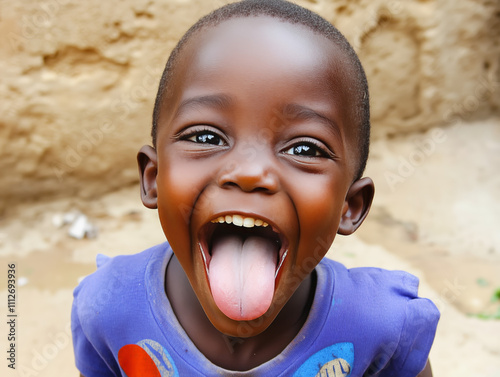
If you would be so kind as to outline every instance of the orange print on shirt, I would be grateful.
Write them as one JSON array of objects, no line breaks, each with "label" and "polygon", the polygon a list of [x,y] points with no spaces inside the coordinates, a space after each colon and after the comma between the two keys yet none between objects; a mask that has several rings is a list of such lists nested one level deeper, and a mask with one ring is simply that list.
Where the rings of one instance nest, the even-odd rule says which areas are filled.
[{"label": "orange print on shirt", "polygon": [[144,349],[138,345],[134,344],[129,344],[121,348],[118,353],[118,360],[121,367],[128,377],[162,377],[157,367],[152,359]]}]

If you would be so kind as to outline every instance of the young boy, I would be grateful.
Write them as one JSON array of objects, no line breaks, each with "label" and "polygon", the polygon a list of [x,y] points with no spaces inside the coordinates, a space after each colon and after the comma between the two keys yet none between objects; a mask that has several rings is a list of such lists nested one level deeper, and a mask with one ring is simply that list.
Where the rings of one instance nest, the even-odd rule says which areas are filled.
[{"label": "young boy", "polygon": [[418,279],[406,273],[369,268],[347,269],[340,264],[323,258],[337,234],[348,235],[356,230],[367,215],[374,193],[373,181],[362,176],[368,153],[369,135],[369,109],[366,79],[358,58],[344,37],[328,22],[308,10],[282,0],[249,0],[228,5],[203,18],[186,33],[170,56],[160,84],[153,117],[153,147],[144,146],[138,154],[142,201],[147,208],[156,208],[168,242],[135,255],[99,260],[100,268],[75,289],[72,322],[76,363],[83,376],[400,376],[432,376],[427,361],[439,315],[432,302],[417,297]]}]

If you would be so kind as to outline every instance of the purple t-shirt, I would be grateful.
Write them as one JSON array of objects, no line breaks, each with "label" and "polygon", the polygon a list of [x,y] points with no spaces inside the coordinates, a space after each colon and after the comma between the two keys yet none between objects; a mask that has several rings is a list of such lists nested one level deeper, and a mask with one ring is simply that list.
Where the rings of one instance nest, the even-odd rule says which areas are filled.
[{"label": "purple t-shirt", "polygon": [[245,372],[231,371],[215,366],[197,349],[178,322],[165,293],[164,286],[166,266],[173,253],[167,242],[137,254],[109,259],[97,258],[100,266],[96,272],[85,278],[75,290],[72,317],[73,342],[77,367],[85,377],[110,376],[127,376],[124,371],[144,368],[141,377],[156,376],[290,376],[294,377],[335,376],[384,376],[415,377],[425,366],[434,337],[439,315],[437,308],[431,301],[417,297],[418,278],[401,271],[389,271],[376,268],[361,268],[347,269],[341,264],[325,258],[316,268],[317,284],[312,308],[302,329],[282,353],[264,364]]}]

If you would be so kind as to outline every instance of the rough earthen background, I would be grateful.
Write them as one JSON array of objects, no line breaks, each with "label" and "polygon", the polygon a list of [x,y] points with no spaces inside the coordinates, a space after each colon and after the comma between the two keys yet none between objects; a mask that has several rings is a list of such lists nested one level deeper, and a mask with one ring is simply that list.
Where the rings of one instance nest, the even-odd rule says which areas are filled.
[{"label": "rough earthen background", "polygon": [[[78,278],[95,270],[94,257],[98,252],[112,255],[135,252],[164,240],[155,212],[142,209],[138,195],[135,153],[142,144],[148,143],[153,100],[164,63],[176,41],[197,18],[228,1],[178,0],[152,1],[0,0],[0,268],[15,260],[25,284],[19,288],[19,329],[18,370],[8,376],[76,376],[68,325],[73,290]],[[370,216],[355,236],[337,238],[329,256],[351,266],[368,265],[407,270],[422,278],[421,295],[432,298],[443,314],[431,355],[435,376],[500,376],[500,320],[480,320],[476,316],[495,314],[500,308],[490,297],[500,286],[500,175],[500,0],[303,0],[297,2],[321,14],[338,26],[357,50],[369,77],[372,110],[373,140],[367,174],[374,179],[377,190]],[[100,230],[97,239],[69,239],[66,228],[55,228],[53,217],[74,210],[83,211]],[[6,278],[0,281],[0,311],[5,313]],[[7,369],[5,363],[0,363],[0,375]]]}]

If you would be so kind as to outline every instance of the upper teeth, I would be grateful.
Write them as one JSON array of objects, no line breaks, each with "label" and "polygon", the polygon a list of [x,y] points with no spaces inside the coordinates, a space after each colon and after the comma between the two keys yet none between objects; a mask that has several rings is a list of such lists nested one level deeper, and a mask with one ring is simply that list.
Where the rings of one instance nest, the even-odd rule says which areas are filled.
[{"label": "upper teeth", "polygon": [[260,219],[256,219],[252,217],[244,217],[240,215],[224,215],[226,216],[221,216],[211,221],[213,223],[222,223],[233,224],[237,226],[241,226],[249,228],[257,226],[267,227],[269,224]]}]

